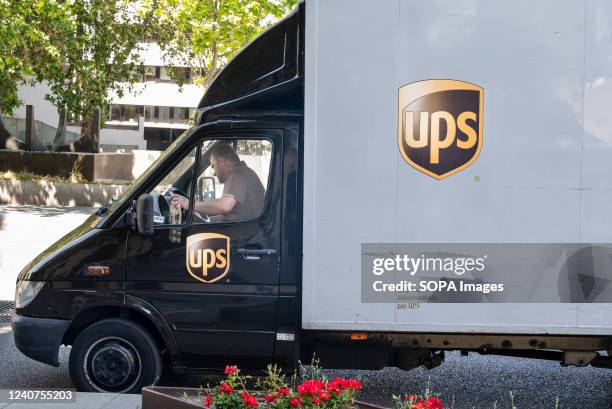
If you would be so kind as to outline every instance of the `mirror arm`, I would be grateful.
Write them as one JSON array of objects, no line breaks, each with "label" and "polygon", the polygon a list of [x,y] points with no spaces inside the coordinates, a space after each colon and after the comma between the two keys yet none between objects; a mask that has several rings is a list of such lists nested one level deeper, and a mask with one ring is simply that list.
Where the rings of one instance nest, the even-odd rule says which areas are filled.
[{"label": "mirror arm", "polygon": [[132,205],[125,214],[124,217],[125,221],[125,225],[132,230],[136,231],[136,215],[137,201],[133,199]]}]

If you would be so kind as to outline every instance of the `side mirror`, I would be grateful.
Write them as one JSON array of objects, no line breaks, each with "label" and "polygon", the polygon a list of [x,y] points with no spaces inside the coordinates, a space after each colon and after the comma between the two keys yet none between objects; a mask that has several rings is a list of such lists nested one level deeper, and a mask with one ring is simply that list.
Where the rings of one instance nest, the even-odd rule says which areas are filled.
[{"label": "side mirror", "polygon": [[148,194],[142,194],[138,199],[136,207],[136,220],[137,228],[138,232],[144,235],[152,235],[153,233],[154,220],[153,197]]},{"label": "side mirror", "polygon": [[198,181],[198,187],[197,191],[199,200],[210,200],[216,198],[216,186],[214,177],[207,176],[205,177],[201,177]]}]

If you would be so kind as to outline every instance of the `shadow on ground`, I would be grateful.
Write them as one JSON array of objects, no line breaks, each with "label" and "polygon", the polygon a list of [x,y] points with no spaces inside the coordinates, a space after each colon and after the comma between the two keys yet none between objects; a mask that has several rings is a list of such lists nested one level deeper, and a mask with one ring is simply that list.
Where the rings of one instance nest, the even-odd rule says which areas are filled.
[{"label": "shadow on ground", "polygon": [[95,212],[95,208],[85,207],[54,207],[30,205],[4,205],[0,214],[17,213],[23,213],[35,216],[46,217],[50,217],[59,216],[68,213],[87,215],[89,215]]}]

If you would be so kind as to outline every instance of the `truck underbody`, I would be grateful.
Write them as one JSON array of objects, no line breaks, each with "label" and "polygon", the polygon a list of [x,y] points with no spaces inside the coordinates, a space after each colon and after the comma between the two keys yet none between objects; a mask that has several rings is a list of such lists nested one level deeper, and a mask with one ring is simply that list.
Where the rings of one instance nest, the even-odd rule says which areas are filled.
[{"label": "truck underbody", "polygon": [[365,369],[381,369],[388,366],[392,366],[407,370],[420,366],[431,369],[441,364],[444,360],[444,353],[448,351],[459,350],[463,356],[471,352],[487,355],[499,355],[551,360],[559,361],[563,366],[591,366],[612,368],[612,338],[605,336],[580,336],[493,334],[409,333],[355,333],[305,332],[302,337],[300,360],[307,363],[314,358],[318,359],[321,365],[328,368]]}]

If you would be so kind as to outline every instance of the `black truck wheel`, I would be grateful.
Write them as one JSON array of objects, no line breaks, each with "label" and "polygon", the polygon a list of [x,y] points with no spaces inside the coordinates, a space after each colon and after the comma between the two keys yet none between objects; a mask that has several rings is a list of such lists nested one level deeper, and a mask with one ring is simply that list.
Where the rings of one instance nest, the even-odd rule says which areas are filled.
[{"label": "black truck wheel", "polygon": [[73,344],[69,359],[69,369],[72,380],[78,391],[97,392],[130,393],[141,393],[141,389],[145,386],[151,385],[159,379],[162,369],[162,362],[159,347],[153,338],[146,329],[134,322],[121,319],[107,319],[96,323],[85,329],[76,339]]}]

